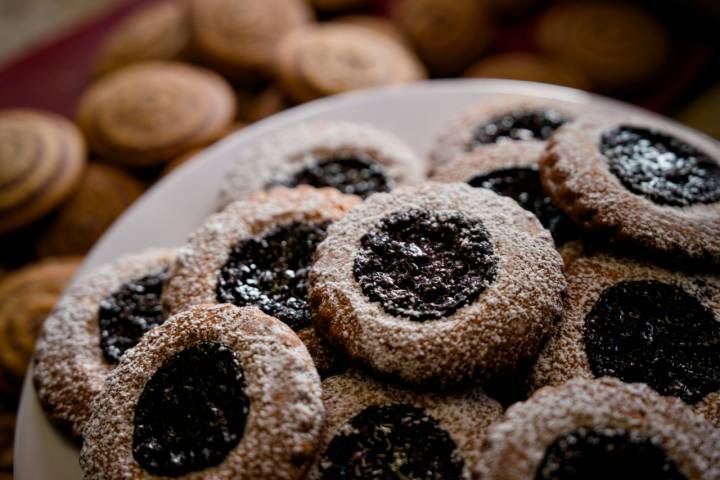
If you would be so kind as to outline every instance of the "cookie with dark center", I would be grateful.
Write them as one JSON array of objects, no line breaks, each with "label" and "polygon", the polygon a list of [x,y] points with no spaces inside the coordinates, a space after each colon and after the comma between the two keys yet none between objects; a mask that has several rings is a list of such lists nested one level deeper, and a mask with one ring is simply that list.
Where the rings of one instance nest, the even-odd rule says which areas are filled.
[{"label": "cookie with dark center", "polygon": [[401,187],[389,194],[376,194],[354,208],[342,219],[329,227],[327,238],[318,248],[309,278],[309,302],[316,328],[326,338],[352,358],[382,373],[420,384],[452,384],[480,378],[511,368],[520,360],[535,353],[560,309],[560,296],[563,289],[562,260],[555,250],[550,236],[535,217],[511,200],[484,189],[476,189],[464,184],[427,183],[417,187]]},{"label": "cookie with dark center", "polygon": [[680,258],[703,262],[720,263],[720,148],[716,142],[670,122],[648,117],[632,117],[591,116],[559,129],[553,137],[540,163],[540,171],[544,189],[555,204],[568,214],[575,222],[607,238],[618,240],[638,249],[658,253],[667,258]]},{"label": "cookie with dark center", "polygon": [[533,376],[535,386],[558,385],[573,377],[591,378],[612,375],[626,382],[641,382],[647,384],[660,394],[679,398],[720,427],[720,315],[720,277],[710,274],[691,274],[671,271],[652,265],[601,255],[577,259],[567,271],[568,289],[563,316],[555,332],[538,359]]},{"label": "cookie with dark center", "polygon": [[482,434],[489,425],[500,418],[502,407],[477,388],[461,394],[418,393],[372,379],[356,371],[351,371],[345,374],[331,377],[322,382],[323,400],[327,410],[327,430],[321,442],[320,455],[309,474],[310,479],[352,478],[365,479],[407,478],[426,479],[469,479],[467,465],[476,461]]},{"label": "cookie with dark center", "polygon": [[76,440],[81,440],[83,428],[90,415],[91,403],[100,392],[107,377],[126,352],[137,344],[144,334],[163,322],[166,318],[162,313],[161,295],[168,270],[175,258],[175,251],[168,249],[151,249],[140,253],[125,256],[92,272],[73,285],[44,323],[36,346],[33,380],[41,405],[54,423]]},{"label": "cookie with dark center", "polygon": [[253,307],[241,308],[226,304],[191,307],[147,333],[136,347],[127,353],[109,377],[104,390],[95,403],[92,417],[86,427],[80,463],[85,478],[96,479],[112,477],[139,478],[175,477],[220,480],[242,478],[302,478],[315,456],[324,417],[319,378],[307,350],[297,336],[283,323]]},{"label": "cookie with dark center", "polygon": [[471,467],[475,477],[490,480],[560,479],[564,480],[614,478],[652,478],[668,480],[709,480],[720,476],[720,432],[695,414],[680,400],[659,395],[646,385],[638,383],[624,383],[614,378],[604,377],[597,380],[575,379],[556,387],[544,387],[526,401],[517,403],[508,409],[502,421],[490,427],[479,455],[480,461]]},{"label": "cookie with dark center", "polygon": [[374,193],[390,191],[397,185],[418,183],[424,179],[427,168],[425,161],[401,140],[392,134],[366,124],[342,121],[305,123],[270,134],[238,154],[236,166],[227,174],[220,196],[220,204],[224,205],[277,185],[292,187],[303,184],[319,187],[333,187],[343,193],[356,195],[365,198]]}]

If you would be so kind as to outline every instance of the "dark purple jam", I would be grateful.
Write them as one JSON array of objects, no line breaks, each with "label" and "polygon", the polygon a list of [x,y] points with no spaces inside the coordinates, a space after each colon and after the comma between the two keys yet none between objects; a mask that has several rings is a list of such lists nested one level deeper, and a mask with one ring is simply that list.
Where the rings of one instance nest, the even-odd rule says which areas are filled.
[{"label": "dark purple jam", "polygon": [[385,170],[381,165],[370,158],[355,155],[353,156],[340,156],[322,160],[307,166],[298,172],[287,185],[294,186],[305,184],[317,187],[332,187],[343,193],[356,195],[364,199],[373,193],[390,191],[395,185],[393,180],[386,174]]},{"label": "dark purple jam", "polygon": [[529,109],[513,111],[493,118],[485,124],[480,125],[474,130],[471,141],[466,150],[470,151],[478,146],[506,141],[547,140],[555,131],[570,119],[554,109]]}]

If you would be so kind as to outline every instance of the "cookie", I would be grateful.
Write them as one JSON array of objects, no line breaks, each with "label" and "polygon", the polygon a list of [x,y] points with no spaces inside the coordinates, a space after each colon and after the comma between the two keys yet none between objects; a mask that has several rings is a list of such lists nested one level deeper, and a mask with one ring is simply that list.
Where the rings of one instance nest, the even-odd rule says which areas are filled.
[{"label": "cookie", "polygon": [[334,18],[333,22],[353,25],[366,28],[385,35],[389,38],[403,44],[408,44],[408,41],[398,27],[390,20],[382,16],[366,14],[351,14]]},{"label": "cookie", "polygon": [[79,131],[73,124],[61,117],[51,113],[31,110],[0,110],[0,234],[4,234],[25,226],[49,213],[70,195],[80,179],[86,159],[85,143]]},{"label": "cookie", "polygon": [[151,249],[138,254],[128,255],[102,267],[82,278],[70,288],[53,313],[44,324],[36,347],[33,380],[39,401],[50,419],[63,431],[76,440],[82,440],[83,429],[91,414],[91,403],[100,393],[106,379],[125,353],[135,345],[143,334],[164,321],[161,304],[161,296],[168,269],[174,258],[174,252],[166,249]]},{"label": "cookie", "polygon": [[561,85],[581,89],[590,89],[591,85],[584,75],[569,65],[530,53],[524,52],[513,52],[496,54],[485,57],[474,64],[464,72],[463,76],[471,78],[496,78],[529,81]]},{"label": "cookie", "polygon": [[76,191],[60,208],[50,221],[46,229],[38,240],[37,251],[41,257],[56,255],[85,254],[111,225],[143,192],[145,188],[141,182],[114,167],[98,163],[90,163],[86,169]]},{"label": "cookie", "polygon": [[716,84],[708,89],[695,99],[688,105],[677,115],[677,119],[689,126],[716,138],[720,140],[720,122],[716,121],[720,113],[720,84]]},{"label": "cookie", "polygon": [[132,13],[111,30],[100,46],[95,68],[97,73],[101,75],[133,63],[152,60],[176,60],[187,53],[189,42],[189,29],[185,5],[179,0],[162,0],[142,7]]},{"label": "cookie", "polygon": [[489,12],[485,3],[474,0],[454,0],[450,2],[443,0],[402,0],[391,10],[391,17],[408,39],[432,74],[436,76],[450,76],[458,73],[466,68],[489,46],[493,33]]},{"label": "cookie", "polygon": [[544,189],[555,204],[583,227],[635,246],[644,251],[656,252],[670,259],[688,259],[720,264],[720,149],[716,143],[671,123],[642,117],[614,116],[593,116],[563,127],[554,134],[540,163],[540,171]]},{"label": "cookie", "polygon": [[219,75],[202,68],[180,63],[159,61],[134,64],[111,73],[96,81],[80,98],[77,115],[77,122],[85,134],[91,149],[101,157],[129,166],[148,166],[162,163],[189,150],[209,143],[221,137],[230,124],[235,114],[235,105],[232,89]]},{"label": "cookie", "polygon": [[410,390],[377,381],[356,372],[329,377],[322,382],[322,396],[326,411],[326,429],[320,444],[320,456],[308,475],[308,479],[376,479],[399,478],[452,480],[469,478],[467,466],[476,464],[483,434],[487,427],[501,417],[503,407],[477,388],[463,393],[427,393]]},{"label": "cookie", "polygon": [[557,479],[646,478],[682,480],[708,480],[720,477],[720,431],[711,427],[679,400],[660,396],[644,384],[625,384],[615,379],[603,378],[598,380],[575,379],[559,387],[547,387],[538,391],[527,401],[516,404],[508,409],[502,422],[492,425],[485,438],[484,447],[480,454],[481,461],[474,468],[475,478],[495,480]]},{"label": "cookie", "polygon": [[711,274],[689,274],[670,271],[654,265],[603,255],[577,259],[567,273],[568,287],[562,319],[538,360],[533,377],[535,386],[557,385],[575,377],[590,378],[612,375],[626,382],[643,382],[662,395],[679,397],[720,427],[720,276]]},{"label": "cookie", "polygon": [[325,96],[365,88],[408,83],[426,78],[425,69],[411,51],[387,35],[365,27],[336,23],[327,23],[321,25],[295,30],[284,37],[278,46],[276,62],[276,72],[280,85],[291,98],[299,102],[309,101]]},{"label": "cookie", "polygon": [[324,415],[319,379],[306,349],[296,335],[281,322],[253,308],[239,308],[231,305],[196,306],[175,316],[147,334],[110,375],[103,391],[94,404],[93,414],[86,428],[80,463],[85,479],[177,477],[214,480],[274,478],[291,480],[302,478],[315,454],[323,423]]},{"label": "cookie", "polygon": [[282,37],[292,30],[302,27],[312,21],[313,15],[305,0],[189,0],[191,36],[193,47],[198,57],[212,68],[234,79],[245,81],[255,81],[263,77],[272,78],[275,51]]},{"label": "cookie", "polygon": [[376,192],[387,192],[397,185],[418,183],[424,179],[426,168],[424,160],[405,143],[390,133],[378,129],[368,124],[339,121],[300,124],[268,135],[237,154],[237,161],[227,174],[220,193],[220,204],[224,205],[275,185],[294,186],[305,184],[317,187],[333,187],[343,193],[356,195],[365,198]]},{"label": "cookie", "polygon": [[668,50],[669,39],[665,30],[645,9],[632,3],[592,1],[559,3],[552,6],[540,19],[534,36],[540,50],[550,57],[571,65],[586,75],[595,88],[604,91],[616,91],[637,87],[650,80],[663,67]]},{"label": "cookie", "polygon": [[494,374],[513,369],[517,363],[536,354],[548,330],[561,312],[561,296],[565,283],[562,271],[562,260],[554,248],[552,238],[535,217],[511,200],[484,189],[476,189],[464,184],[445,184],[429,182],[416,187],[401,187],[391,193],[373,195],[328,228],[328,236],[318,247],[309,278],[309,302],[317,331],[355,360],[379,372],[416,384],[445,385],[485,379]]}]

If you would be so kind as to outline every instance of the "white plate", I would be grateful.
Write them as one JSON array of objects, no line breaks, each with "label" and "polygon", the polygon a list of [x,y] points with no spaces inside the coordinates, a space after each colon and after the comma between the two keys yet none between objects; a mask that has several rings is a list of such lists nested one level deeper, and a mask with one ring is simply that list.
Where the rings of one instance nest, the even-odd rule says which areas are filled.
[{"label": "white plate", "polygon": [[[436,133],[452,115],[485,96],[504,93],[522,94],[622,110],[637,113],[641,110],[614,101],[571,89],[540,84],[498,80],[448,80],[419,83],[414,85],[356,92],[321,100],[300,106],[248,127],[208,149],[196,158],[156,184],[119,219],[96,245],[83,264],[81,274],[126,253],[152,246],[169,246],[182,244],[190,232],[201,224],[206,216],[214,210],[219,186],[225,172],[233,163],[235,154],[269,131],[307,120],[346,120],[367,122],[395,133],[422,154],[427,152]],[[78,449],[52,427],[41,409],[27,376],[19,409],[15,445],[15,478],[19,480],[53,479],[58,480],[74,480],[81,477],[78,461]]]}]

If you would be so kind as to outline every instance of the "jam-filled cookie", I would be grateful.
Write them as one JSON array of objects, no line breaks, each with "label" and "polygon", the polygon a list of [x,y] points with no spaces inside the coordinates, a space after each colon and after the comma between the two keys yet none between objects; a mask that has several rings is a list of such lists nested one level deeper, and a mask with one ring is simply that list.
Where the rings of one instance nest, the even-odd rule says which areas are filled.
[{"label": "jam-filled cookie", "polygon": [[389,191],[397,185],[418,183],[425,178],[426,162],[405,143],[393,135],[366,124],[337,121],[303,124],[269,135],[244,151],[238,153],[238,159],[233,169],[228,173],[221,192],[221,204],[224,205],[276,185],[293,187],[302,184],[318,187],[333,187],[343,193],[356,195],[365,198],[373,193]]},{"label": "jam-filled cookie", "polygon": [[68,197],[79,181],[86,161],[85,143],[78,129],[69,121],[52,113],[29,110],[0,110],[0,234],[4,234],[25,226],[47,214]]},{"label": "jam-filled cookie", "polygon": [[91,149],[101,156],[129,166],[147,166],[164,162],[188,150],[211,142],[221,137],[229,126],[235,114],[235,103],[232,89],[222,77],[206,69],[181,63],[156,61],[134,64],[111,73],[98,80],[83,94],[78,107],[77,122],[85,134]]},{"label": "jam-filled cookie", "polygon": [[540,163],[540,171],[544,189],[553,201],[578,223],[585,227],[643,249],[664,253],[666,257],[680,257],[720,263],[720,148],[717,143],[673,124],[641,118],[591,116],[566,126],[555,133]]},{"label": "jam-filled cookie", "polygon": [[484,189],[476,189],[464,184],[427,183],[416,187],[402,187],[389,194],[375,194],[329,228],[327,238],[319,245],[310,274],[309,300],[317,330],[353,358],[382,373],[393,375],[410,382],[441,385],[486,378],[495,373],[511,369],[521,360],[535,354],[561,309],[561,296],[565,283],[562,271],[563,262],[553,245],[552,238],[535,217],[511,200]]},{"label": "jam-filled cookie", "polygon": [[[433,172],[442,171],[446,164],[458,156],[473,152],[481,152],[487,149],[504,149],[506,154],[516,156],[520,154],[525,155],[530,153],[530,147],[518,153],[513,152],[527,143],[543,145],[559,127],[574,120],[578,113],[578,106],[565,102],[518,95],[495,95],[481,101],[462,112],[450,121],[437,137],[430,154]],[[533,150],[540,154],[543,150],[538,147]]]},{"label": "jam-filled cookie", "polygon": [[577,259],[567,272],[568,286],[562,320],[535,365],[534,382],[536,387],[560,384],[573,377],[593,378],[603,376],[614,376],[626,382],[640,382],[648,384],[660,394],[679,397],[720,426],[720,276],[710,274],[688,274],[669,271],[657,266],[601,255]]},{"label": "jam-filled cookie", "polygon": [[677,399],[662,397],[644,384],[626,384],[610,377],[596,380],[575,379],[561,386],[542,388],[527,401],[515,404],[507,410],[503,421],[490,426],[480,456],[481,460],[474,468],[475,478],[486,480],[546,480],[617,479],[708,480],[720,478],[720,430],[715,429]]},{"label": "jam-filled cookie", "polygon": [[101,391],[106,378],[118,363],[125,352],[132,348],[145,333],[165,321],[162,310],[161,295],[174,254],[172,250],[152,249],[141,253],[125,256],[96,270],[73,285],[43,325],[35,352],[34,385],[41,404],[48,415],[61,429],[78,441],[82,438],[83,428],[91,413],[91,403]]},{"label": "jam-filled cookie", "polygon": [[502,413],[501,405],[476,388],[467,392],[446,394],[418,392],[379,382],[356,372],[330,377],[322,382],[322,396],[326,411],[326,429],[320,444],[320,454],[308,476],[311,480],[328,479],[360,479],[375,480],[399,478],[437,480],[457,480],[469,478],[469,467],[477,462],[483,434],[489,425],[498,420]]},{"label": "jam-filled cookie", "polygon": [[86,428],[80,462],[85,479],[142,479],[176,477],[211,480],[250,479],[277,479],[290,480],[302,478],[316,452],[324,417],[319,378],[304,345],[286,325],[254,308],[241,308],[227,305],[197,306],[178,314],[145,335],[136,348],[131,350],[112,373],[94,405],[93,414]]},{"label": "jam-filled cookie", "polygon": [[327,23],[321,25],[296,30],[285,36],[278,47],[276,65],[276,74],[282,87],[290,97],[299,102],[309,101],[325,96],[363,88],[407,83],[426,78],[425,69],[412,52],[402,44],[383,33],[363,27],[339,23]]}]

